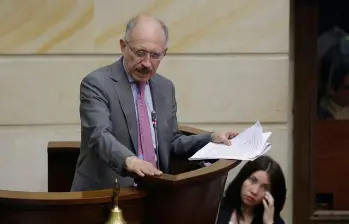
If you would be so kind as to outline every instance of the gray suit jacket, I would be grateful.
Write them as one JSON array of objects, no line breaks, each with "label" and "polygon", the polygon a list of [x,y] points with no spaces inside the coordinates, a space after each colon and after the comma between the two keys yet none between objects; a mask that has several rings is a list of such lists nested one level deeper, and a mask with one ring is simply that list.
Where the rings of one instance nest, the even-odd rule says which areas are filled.
[{"label": "gray suit jacket", "polygon": [[[121,186],[129,186],[133,184],[133,179],[127,176],[125,169],[125,159],[129,156],[133,156],[137,154],[138,135],[137,130],[137,124],[135,108],[131,87],[128,81],[121,58],[113,64],[98,69],[90,73],[82,80],[80,88],[81,145],[80,153],[76,167],[74,179],[71,190],[74,191],[82,191],[109,188],[113,187],[113,182],[117,177]],[[169,80],[157,74],[151,78],[150,83],[154,109],[157,114],[157,127],[160,167],[163,172],[168,172],[170,154],[185,155],[193,154],[201,147],[210,141],[210,135],[203,135],[185,136],[179,133],[176,114],[177,108],[175,96],[175,89],[173,83]]]}]

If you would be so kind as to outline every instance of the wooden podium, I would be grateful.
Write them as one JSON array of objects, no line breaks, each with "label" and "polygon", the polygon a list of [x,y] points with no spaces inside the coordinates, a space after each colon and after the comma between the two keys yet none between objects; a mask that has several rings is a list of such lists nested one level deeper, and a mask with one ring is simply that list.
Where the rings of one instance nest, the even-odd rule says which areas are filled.
[{"label": "wooden podium", "polygon": [[[122,187],[119,199],[119,205],[123,212],[127,224],[138,224],[142,223],[157,224],[214,224],[223,193],[228,171],[238,165],[240,161],[228,160],[218,160],[208,166],[203,166],[196,162],[191,162],[186,159],[174,158],[171,161],[171,174],[164,174],[159,177],[145,177],[139,183],[139,187]],[[96,191],[69,192],[79,151],[79,142],[50,142],[48,146],[48,186],[49,192],[30,192],[0,191],[0,223],[33,223],[37,224],[50,223],[64,224],[77,223],[105,223],[108,218],[112,203],[112,189],[108,189]],[[180,130],[186,135],[204,133],[200,130],[181,126]]]}]

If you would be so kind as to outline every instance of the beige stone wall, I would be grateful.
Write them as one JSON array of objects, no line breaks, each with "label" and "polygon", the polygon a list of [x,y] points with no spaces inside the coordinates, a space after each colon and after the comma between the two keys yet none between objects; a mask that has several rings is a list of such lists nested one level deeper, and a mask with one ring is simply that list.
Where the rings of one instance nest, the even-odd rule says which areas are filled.
[{"label": "beige stone wall", "polygon": [[[79,140],[78,90],[81,79],[89,72],[98,67],[114,61],[119,55],[118,40],[123,34],[126,21],[132,16],[142,12],[150,12],[165,20],[170,30],[170,49],[160,68],[160,73],[174,81],[177,90],[178,116],[181,123],[212,131],[231,130],[241,131],[257,120],[261,121],[266,130],[273,131],[271,155],[280,162],[287,178],[288,186],[288,198],[284,213],[285,219],[291,224],[292,166],[292,154],[290,144],[291,133],[289,112],[291,105],[290,95],[289,44],[289,0],[126,0],[34,0],[28,1],[1,0],[0,5],[0,121],[0,189],[6,189],[32,191],[47,191],[47,172],[46,147],[48,141],[61,140]],[[231,180],[237,171],[233,171],[228,179]]]}]

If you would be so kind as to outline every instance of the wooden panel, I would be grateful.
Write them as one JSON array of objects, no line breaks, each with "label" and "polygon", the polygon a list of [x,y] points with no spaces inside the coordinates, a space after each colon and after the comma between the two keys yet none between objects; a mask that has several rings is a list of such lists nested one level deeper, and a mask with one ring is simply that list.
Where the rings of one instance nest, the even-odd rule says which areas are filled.
[{"label": "wooden panel", "polygon": [[316,82],[317,73],[316,69],[317,61],[317,0],[292,0],[292,15],[293,19],[291,19],[293,27],[293,51],[291,55],[294,59],[294,88],[293,97],[294,101],[293,106],[293,181],[293,223],[298,224],[307,224],[312,223],[309,219],[312,214],[314,205],[314,199],[315,193],[312,187],[313,183],[312,163],[313,161],[313,142],[312,129],[313,121],[315,116]]},{"label": "wooden panel", "polygon": [[[167,224],[181,224],[179,223],[188,224],[214,224],[216,219],[220,202],[222,197],[227,176],[227,173],[210,177],[205,176],[206,180],[202,179],[197,181],[189,181],[181,186],[169,187],[158,185],[155,187],[147,187],[149,196],[147,202],[147,206],[151,207],[148,214],[147,223],[162,223],[165,219]],[[185,202],[183,204],[183,198],[186,198]],[[201,208],[197,208],[199,204]]]},{"label": "wooden panel", "polygon": [[[63,223],[68,224],[83,223],[104,224],[108,218],[112,204],[112,189],[105,189],[107,190],[76,192],[54,193],[38,192],[0,191],[0,223],[27,223],[44,224],[48,223],[59,224]],[[145,217],[145,202],[146,192],[133,188],[121,188],[119,200],[120,207],[123,211],[125,219],[131,224],[139,224]]]},{"label": "wooden panel", "polygon": [[[48,192],[69,192],[72,184],[72,180],[74,179],[76,163],[79,156],[80,150],[80,146],[74,147],[64,147],[64,142],[61,148],[52,146],[49,144],[47,153],[48,157]],[[70,142],[66,142],[67,145]]]},{"label": "wooden panel", "polygon": [[334,209],[339,210],[349,210],[349,197],[348,193],[349,185],[349,181],[348,177],[349,171],[348,167],[349,165],[349,121],[333,121],[317,121],[316,134],[316,146],[315,150],[316,159],[315,163],[316,183],[316,193],[333,193],[334,199]]},{"label": "wooden panel", "polygon": [[315,224],[324,224],[343,223],[349,223],[349,212],[347,211],[338,211],[327,210],[323,210],[319,211],[316,211],[311,219],[315,221]]}]

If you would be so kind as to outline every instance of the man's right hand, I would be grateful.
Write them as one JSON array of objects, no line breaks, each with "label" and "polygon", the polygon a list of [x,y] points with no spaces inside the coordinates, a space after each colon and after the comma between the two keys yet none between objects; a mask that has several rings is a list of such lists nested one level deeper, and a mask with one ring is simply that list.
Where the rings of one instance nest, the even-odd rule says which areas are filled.
[{"label": "man's right hand", "polygon": [[131,157],[127,157],[125,161],[125,165],[128,172],[131,172],[135,173],[140,176],[143,177],[146,175],[153,176],[153,175],[157,175],[157,176],[162,174],[162,172],[154,167],[152,164],[146,161],[140,159],[135,156],[129,156]]}]

